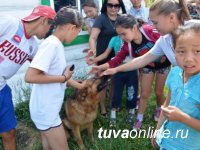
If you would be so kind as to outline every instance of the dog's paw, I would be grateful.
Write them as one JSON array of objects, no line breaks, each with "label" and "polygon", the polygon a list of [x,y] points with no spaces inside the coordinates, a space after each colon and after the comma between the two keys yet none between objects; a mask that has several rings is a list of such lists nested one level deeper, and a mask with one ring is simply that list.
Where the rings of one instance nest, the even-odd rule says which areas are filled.
[{"label": "dog's paw", "polygon": [[79,148],[81,149],[79,150],[87,150],[87,148],[83,145],[82,144]]},{"label": "dog's paw", "polygon": [[95,142],[94,138],[91,138],[90,141],[92,144],[95,144]]}]

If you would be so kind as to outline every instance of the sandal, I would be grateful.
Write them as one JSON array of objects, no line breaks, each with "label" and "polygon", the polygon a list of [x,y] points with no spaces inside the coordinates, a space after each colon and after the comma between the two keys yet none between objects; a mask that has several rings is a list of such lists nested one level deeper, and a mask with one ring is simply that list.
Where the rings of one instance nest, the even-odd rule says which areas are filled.
[{"label": "sandal", "polygon": [[105,118],[108,118],[108,115],[106,111],[105,113],[101,113],[101,116]]}]

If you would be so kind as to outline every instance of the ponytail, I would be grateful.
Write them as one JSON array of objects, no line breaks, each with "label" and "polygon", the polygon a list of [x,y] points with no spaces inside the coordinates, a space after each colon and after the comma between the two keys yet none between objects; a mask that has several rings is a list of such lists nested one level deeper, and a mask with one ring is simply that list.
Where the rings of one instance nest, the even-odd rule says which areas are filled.
[{"label": "ponytail", "polygon": [[176,13],[177,17],[180,21],[182,23],[186,20],[187,20],[191,19],[188,8],[187,9],[187,5],[185,1],[186,0],[179,0],[179,4],[176,0],[157,0],[151,5],[150,10],[151,11],[157,11],[158,14],[168,15],[173,12]]},{"label": "ponytail", "polygon": [[184,22],[184,20],[190,20],[191,18],[187,5],[186,1],[184,0],[179,0],[179,4],[182,9],[181,22]]}]

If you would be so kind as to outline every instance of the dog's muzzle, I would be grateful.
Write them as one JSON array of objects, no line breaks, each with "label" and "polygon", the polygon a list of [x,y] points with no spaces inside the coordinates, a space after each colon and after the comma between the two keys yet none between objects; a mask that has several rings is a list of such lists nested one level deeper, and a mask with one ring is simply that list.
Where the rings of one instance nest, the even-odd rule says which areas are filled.
[{"label": "dog's muzzle", "polygon": [[100,78],[101,80],[101,81],[97,87],[97,91],[99,92],[105,88],[109,83],[111,81],[111,77],[109,76],[104,76]]}]

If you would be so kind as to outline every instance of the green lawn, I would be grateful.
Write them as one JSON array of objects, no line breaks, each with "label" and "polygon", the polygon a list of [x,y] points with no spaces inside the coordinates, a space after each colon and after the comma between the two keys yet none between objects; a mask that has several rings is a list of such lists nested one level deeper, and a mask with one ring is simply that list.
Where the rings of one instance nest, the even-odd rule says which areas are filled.
[{"label": "green lawn", "polygon": [[[117,127],[115,128],[109,128],[109,120],[104,118],[100,115],[98,115],[98,116],[94,123],[94,130],[95,144],[90,143],[87,137],[86,131],[85,133],[84,131],[83,136],[84,142],[88,149],[95,150],[145,150],[153,150],[149,138],[143,138],[141,135],[141,138],[123,138],[120,136],[117,138],[112,137],[110,138],[98,138],[98,131],[101,127],[104,131],[107,130],[106,136],[107,135],[108,136],[109,129],[112,130],[116,130],[114,131],[119,132],[119,130],[124,131],[122,130],[127,129],[129,132],[132,124],[127,124],[126,121],[126,117],[127,111],[125,107],[125,97],[123,97],[123,108],[117,115]],[[155,106],[155,97],[156,96],[152,95],[149,101],[147,110],[145,114],[143,129],[146,130],[150,127],[153,127],[157,124],[153,121],[152,116]],[[69,143],[71,149],[78,149],[76,145],[76,144],[72,138],[70,138]],[[134,136],[136,132],[133,132],[132,136]]]},{"label": "green lawn", "polygon": [[[141,136],[145,134],[141,134],[140,138],[136,137],[136,133],[132,132],[132,139],[129,135],[129,139],[126,133],[130,131],[132,124],[127,124],[126,119],[127,111],[125,107],[126,98],[124,93],[122,103],[122,110],[117,113],[117,128],[109,128],[109,119],[103,118],[99,113],[94,123],[94,133],[95,143],[90,142],[87,136],[87,132],[83,130],[82,136],[84,143],[89,150],[146,150],[153,150],[152,145],[151,147],[150,139],[146,137]],[[26,102],[20,102],[16,107],[16,113],[19,123],[17,131],[17,141],[19,150],[42,150],[41,142],[40,137],[38,132],[35,128],[30,119],[28,108],[28,101]],[[147,133],[149,127],[154,128],[156,124],[153,119],[152,115],[154,111],[156,104],[155,100],[155,96],[153,92],[148,102],[148,107],[145,113],[144,117],[144,121],[142,129],[144,129]],[[77,145],[72,136],[68,141],[70,149],[74,150],[78,149]],[[109,138],[109,130],[110,132],[114,129],[116,133],[119,132],[125,134],[119,134],[118,138],[114,138],[114,134]],[[101,134],[102,138],[97,137],[99,133],[98,131],[101,127],[105,132]],[[73,89],[68,89],[65,98],[72,94]],[[63,116],[64,112],[62,108],[61,112],[61,116]],[[2,144],[0,139],[0,150],[2,149]],[[110,111],[109,107],[107,107],[107,110]],[[103,138],[107,136],[108,138]]]}]

